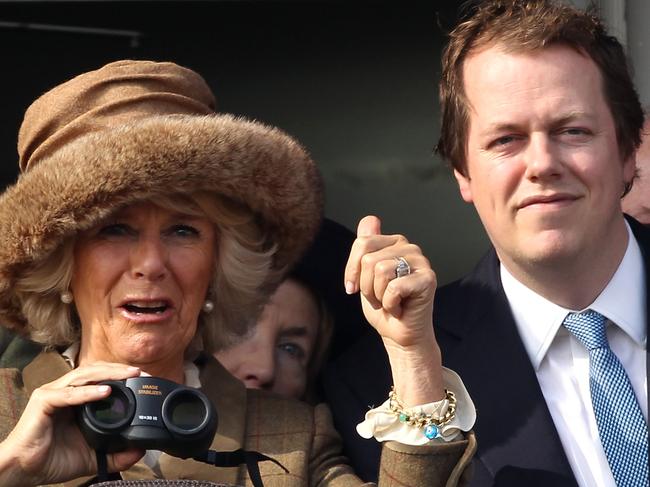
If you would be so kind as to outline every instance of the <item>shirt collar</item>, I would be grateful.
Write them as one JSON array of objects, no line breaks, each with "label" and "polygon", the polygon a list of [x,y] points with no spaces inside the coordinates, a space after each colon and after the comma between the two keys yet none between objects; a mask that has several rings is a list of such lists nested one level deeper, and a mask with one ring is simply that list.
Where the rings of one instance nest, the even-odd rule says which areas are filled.
[{"label": "shirt collar", "polygon": [[605,316],[617,325],[639,345],[644,346],[646,342],[647,327],[646,304],[646,279],[643,258],[639,245],[626,221],[629,236],[627,250],[619,267],[609,283],[603,291],[589,307]]},{"label": "shirt collar", "polygon": [[[634,237],[628,224],[625,222],[629,237],[626,252],[617,270],[605,288],[588,308],[600,313],[616,324],[639,345],[645,346],[647,329],[645,308],[646,282],[643,259],[638,243]],[[531,290],[514,278],[502,263],[500,269],[501,280],[520,335],[532,364],[537,371],[540,365],[567,314],[582,310],[570,310],[555,304]]]},{"label": "shirt collar", "polygon": [[61,354],[65,360],[70,366],[73,370],[76,366],[76,361],[80,348],[80,342],[76,342],[72,344],[65,350]]}]

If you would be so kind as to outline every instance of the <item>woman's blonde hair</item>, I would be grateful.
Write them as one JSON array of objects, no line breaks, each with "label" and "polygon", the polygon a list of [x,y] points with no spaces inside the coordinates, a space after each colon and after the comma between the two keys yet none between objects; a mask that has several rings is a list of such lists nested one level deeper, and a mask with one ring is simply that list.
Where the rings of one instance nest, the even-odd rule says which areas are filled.
[{"label": "woman's blonde hair", "polygon": [[[188,195],[172,195],[153,198],[149,201],[164,209],[194,216],[206,217],[216,226],[217,244],[213,277],[206,298],[215,304],[213,312],[199,314],[196,338],[200,338],[200,348],[210,354],[220,347],[226,336],[243,333],[252,325],[268,296],[286,269],[274,269],[273,262],[277,248],[257,221],[255,216],[246,206],[208,192],[199,192]],[[22,273],[16,281],[15,291],[22,306],[22,311],[27,320],[31,339],[48,347],[67,346],[80,339],[80,324],[73,305],[64,304],[61,300],[61,293],[68,291],[71,282],[74,266],[73,254],[75,237],[70,237],[46,258],[34,263]]]}]

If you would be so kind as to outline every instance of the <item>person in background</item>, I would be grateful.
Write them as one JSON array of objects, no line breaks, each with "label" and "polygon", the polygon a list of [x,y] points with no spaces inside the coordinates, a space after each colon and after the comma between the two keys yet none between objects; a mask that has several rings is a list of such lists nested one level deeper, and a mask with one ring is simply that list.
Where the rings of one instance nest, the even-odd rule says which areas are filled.
[{"label": "person in background", "polygon": [[227,370],[245,384],[247,388],[267,390],[282,396],[303,399],[309,383],[310,369],[318,366],[320,354],[325,352],[327,344],[327,334],[331,330],[329,317],[320,309],[318,297],[299,281],[288,276],[279,286],[266,304],[259,318],[248,334],[235,340],[233,344],[218,350],[214,355]]},{"label": "person in background", "polygon": [[633,181],[631,188],[622,200],[622,204],[623,212],[633,217],[640,222],[644,224],[650,224],[650,142],[649,138],[650,128],[650,123],[647,118],[644,124],[642,141],[636,153],[636,176]]},{"label": "person in background", "polygon": [[345,345],[354,341],[367,327],[358,298],[346,294],[342,285],[344,269],[355,235],[344,226],[330,219],[325,218],[317,236],[306,253],[292,269],[271,297],[266,305],[255,326],[245,336],[232,338],[232,343],[215,352],[215,356],[229,371],[249,388],[265,389],[278,394],[315,403],[319,400],[319,373],[328,353],[336,356]]},{"label": "person in background", "polygon": [[[82,74],[47,91],[28,108],[19,133],[19,179],[0,196],[0,322],[46,347],[25,368],[0,368],[0,485],[7,487],[61,483],[79,485],[113,473],[125,479],[190,479],[253,486],[357,486],[364,485],[345,461],[327,409],[246,388],[212,357],[229,333],[244,333],[287,271],[304,252],[320,225],[323,199],[321,177],[314,162],[297,142],[277,128],[215,112],[215,98],[204,79],[193,71],[169,62],[122,60]],[[375,410],[373,414],[389,420],[388,431],[367,426],[366,435],[385,442],[382,485],[398,482],[409,485],[455,485],[460,482],[476,445],[471,431],[475,411],[460,380],[445,380],[452,373],[442,368],[435,340],[429,329],[433,290],[427,265],[419,251],[401,240],[385,239],[375,244],[393,268],[387,276],[365,267],[358,277],[381,297],[388,285],[391,291],[368,319],[392,348],[395,395],[406,403],[427,409],[425,424],[400,423],[398,411]],[[73,407],[108,398],[113,389],[101,381],[130,379],[145,374],[201,389],[216,409],[220,420],[209,449],[224,452],[252,450],[281,464],[265,461],[257,471],[250,463],[220,467],[170,455],[149,444],[114,452],[91,449],[74,420]],[[408,260],[412,267],[397,272],[396,255]]]},{"label": "person in background", "polygon": [[[477,406],[478,451],[474,463],[473,486],[579,486],[583,487],[648,486],[647,371],[647,338],[650,262],[650,230],[621,211],[621,199],[635,175],[634,154],[641,141],[643,113],[621,44],[607,33],[598,16],[552,0],[488,0],[471,4],[451,33],[442,57],[440,92],[442,120],[438,152],[450,162],[463,200],[474,205],[493,246],[469,275],[436,291],[433,313],[435,334],[443,352],[444,364],[460,372]],[[326,388],[337,426],[346,441],[346,452],[359,472],[370,478],[377,473],[378,453],[371,443],[358,441],[351,423],[389,387],[391,375],[378,339],[368,335],[328,369]]]}]

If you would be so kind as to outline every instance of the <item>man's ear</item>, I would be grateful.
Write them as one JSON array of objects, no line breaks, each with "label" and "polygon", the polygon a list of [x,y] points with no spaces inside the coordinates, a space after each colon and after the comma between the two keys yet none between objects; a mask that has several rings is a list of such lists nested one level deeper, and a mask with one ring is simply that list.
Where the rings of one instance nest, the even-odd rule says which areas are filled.
[{"label": "man's ear", "polygon": [[624,182],[631,182],[636,175],[637,165],[637,157],[639,157],[639,151],[637,150],[627,157],[623,162],[623,178]]},{"label": "man's ear", "polygon": [[473,199],[472,194],[470,180],[469,176],[466,176],[459,172],[458,170],[454,169],[454,176],[458,184],[461,195],[464,201],[468,203],[473,203]]}]

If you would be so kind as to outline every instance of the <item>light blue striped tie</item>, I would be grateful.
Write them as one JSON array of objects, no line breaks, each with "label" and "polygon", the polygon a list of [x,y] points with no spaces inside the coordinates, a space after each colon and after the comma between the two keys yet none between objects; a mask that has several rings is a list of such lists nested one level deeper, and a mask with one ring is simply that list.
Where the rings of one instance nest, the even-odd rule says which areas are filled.
[{"label": "light blue striped tie", "polygon": [[562,324],[585,346],[589,354],[589,379],[592,402],[601,442],[616,483],[618,487],[648,487],[648,430],[628,377],[622,365],[609,346],[605,329],[606,318],[592,309],[581,313],[569,313]]}]

